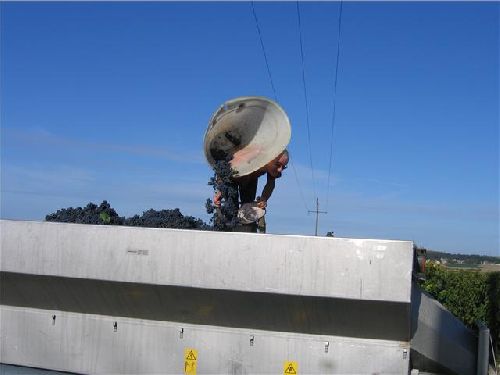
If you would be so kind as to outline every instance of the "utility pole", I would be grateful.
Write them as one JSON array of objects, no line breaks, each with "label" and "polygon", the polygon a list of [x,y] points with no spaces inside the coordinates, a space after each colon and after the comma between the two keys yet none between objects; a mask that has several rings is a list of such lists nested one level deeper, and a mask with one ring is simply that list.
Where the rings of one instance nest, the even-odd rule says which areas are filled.
[{"label": "utility pole", "polygon": [[315,236],[319,235],[318,234],[318,218],[320,213],[327,214],[327,212],[325,211],[319,211],[319,201],[317,197],[316,202],[316,210],[308,210],[308,213],[316,213],[316,221],[315,232]]}]

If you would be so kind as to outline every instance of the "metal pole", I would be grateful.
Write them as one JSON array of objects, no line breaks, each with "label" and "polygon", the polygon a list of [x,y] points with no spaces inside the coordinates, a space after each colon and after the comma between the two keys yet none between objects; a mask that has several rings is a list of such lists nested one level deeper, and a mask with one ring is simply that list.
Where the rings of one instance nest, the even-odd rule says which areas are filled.
[{"label": "metal pole", "polygon": [[319,201],[317,197],[316,202],[316,209],[315,211],[311,210],[307,211],[310,213],[316,213],[316,219],[315,232],[315,236],[319,235],[318,234],[318,226],[319,214],[321,213],[325,214],[328,212],[324,211],[319,211]]},{"label": "metal pole", "polygon": [[490,332],[488,327],[484,323],[480,322],[475,322],[478,326],[479,330],[478,335],[478,342],[477,365],[477,375],[488,375],[489,359],[489,340]]},{"label": "metal pole", "polygon": [[316,219],[315,232],[315,236],[317,236],[318,228],[319,209],[319,202],[317,197],[316,208]]}]

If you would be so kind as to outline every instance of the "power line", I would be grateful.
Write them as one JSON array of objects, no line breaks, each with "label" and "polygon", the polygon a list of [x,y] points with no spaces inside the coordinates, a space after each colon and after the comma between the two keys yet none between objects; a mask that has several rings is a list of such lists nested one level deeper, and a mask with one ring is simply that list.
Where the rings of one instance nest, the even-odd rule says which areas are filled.
[{"label": "power line", "polygon": [[303,47],[302,38],[301,23],[299,3],[297,0],[296,5],[298,20],[299,35],[300,47],[301,58],[302,68],[302,79],[304,94],[306,113],[306,118],[308,141],[309,155],[312,180],[313,185],[314,195],[317,196],[316,191],[316,186],[315,182],[313,162],[312,157],[311,142],[309,113],[309,109],[307,91],[305,77],[305,69]]},{"label": "power line", "polygon": [[333,146],[334,128],[336,116],[336,98],[337,92],[338,72],[340,51],[341,27],[342,14],[343,4],[342,0],[341,0],[340,5],[338,21],[338,34],[337,51],[335,71],[334,80],[333,90],[332,107],[331,135],[330,144],[330,153],[329,162],[328,177],[327,186],[326,207],[328,211],[329,200],[329,196],[330,182],[332,163],[333,155]]},{"label": "power line", "polygon": [[297,185],[298,185],[300,195],[306,211],[309,212],[309,210],[305,200],[304,197],[300,182],[299,183],[298,175],[296,171],[295,167],[293,163],[293,160],[290,156],[290,161],[289,159],[290,165],[291,165],[294,172],[295,177]]},{"label": "power line", "polygon": [[278,102],[278,100],[276,90],[273,82],[271,73],[264,45],[261,31],[259,25],[258,19],[256,14],[254,5],[254,1],[251,1],[252,12],[254,17],[255,22],[259,37],[261,47],[264,57],[267,70],[269,79],[272,89],[274,96],[275,101]]},{"label": "power line", "polygon": [[[272,78],[271,70],[270,69],[265,48],[263,41],[262,34],[259,24],[253,1],[251,1],[252,12],[254,17],[255,22],[259,37],[261,47],[265,61],[269,79],[273,92],[275,101],[278,102],[277,92],[276,91]],[[292,167],[297,185],[298,186],[300,195],[306,211],[308,211],[308,209],[303,193],[301,185],[299,180],[298,175],[292,160],[291,156],[289,161]]]}]

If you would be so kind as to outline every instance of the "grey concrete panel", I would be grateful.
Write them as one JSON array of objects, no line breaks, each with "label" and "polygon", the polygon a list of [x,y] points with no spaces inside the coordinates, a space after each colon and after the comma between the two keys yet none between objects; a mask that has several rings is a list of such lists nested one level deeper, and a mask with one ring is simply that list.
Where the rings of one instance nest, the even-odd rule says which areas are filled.
[{"label": "grey concrete panel", "polygon": [[428,371],[440,371],[444,368],[448,373],[463,374],[476,374],[477,338],[475,334],[465,326],[459,319],[455,317],[438,302],[421,290],[418,286],[414,285],[412,293],[412,331],[411,348],[420,354],[416,356],[418,369]]},{"label": "grey concrete panel", "polygon": [[164,285],[310,296],[318,296],[365,300],[380,300],[410,303],[413,250],[411,241],[369,240],[319,237],[210,232],[182,230],[102,226],[40,222],[21,222],[2,220],[0,224],[1,237],[1,271],[45,275]]},{"label": "grey concrete panel", "polygon": [[442,365],[423,355],[419,352],[412,348],[410,351],[410,365],[414,372],[417,372],[417,375],[455,375],[456,373],[447,368]]},{"label": "grey concrete panel", "polygon": [[[1,243],[2,299],[0,329],[2,362],[67,371],[90,373],[182,373],[184,347],[195,347],[200,352],[199,373],[282,373],[284,360],[299,361],[299,373],[407,373],[409,356],[409,310],[413,251],[411,242],[246,234],[32,222],[0,221]],[[254,338],[254,345],[249,344],[250,337]]]},{"label": "grey concrete panel", "polygon": [[[334,336],[296,334],[161,322],[24,308],[0,306],[1,347],[0,356],[2,362],[57,370],[99,374],[182,374],[184,370],[184,348],[195,348],[198,352],[198,374],[282,374],[284,361],[298,361],[298,374],[408,374],[409,348],[407,343],[391,341],[345,338]],[[54,325],[52,315],[58,315]],[[328,342],[328,350],[324,349]]]},{"label": "grey concrete panel", "polygon": [[269,293],[246,292],[118,282],[45,276],[2,272],[0,276],[0,301],[1,305],[19,306],[113,316],[131,317],[144,319],[239,328],[249,328],[272,331],[291,332],[401,341],[409,341],[410,323],[410,304],[388,301],[369,301],[309,296],[297,296]]},{"label": "grey concrete panel", "polygon": [[61,372],[43,369],[27,367],[25,366],[9,365],[1,364],[0,362],[0,375],[67,375],[72,373],[66,372]]}]

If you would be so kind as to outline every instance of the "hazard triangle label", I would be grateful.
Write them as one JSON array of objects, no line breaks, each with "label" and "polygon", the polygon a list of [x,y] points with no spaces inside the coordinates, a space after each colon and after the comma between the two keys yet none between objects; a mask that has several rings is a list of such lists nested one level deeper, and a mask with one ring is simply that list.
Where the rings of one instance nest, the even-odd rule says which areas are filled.
[{"label": "hazard triangle label", "polygon": [[196,356],[191,349],[186,356],[186,358],[184,359],[189,360],[196,360]]},{"label": "hazard triangle label", "polygon": [[283,374],[286,375],[297,375],[298,373],[298,366],[297,362],[293,361],[286,361],[284,364],[284,370]]},{"label": "hazard triangle label", "polygon": [[186,348],[184,351],[184,374],[187,375],[196,375],[197,367],[197,359],[198,355],[196,350],[192,348]]}]

